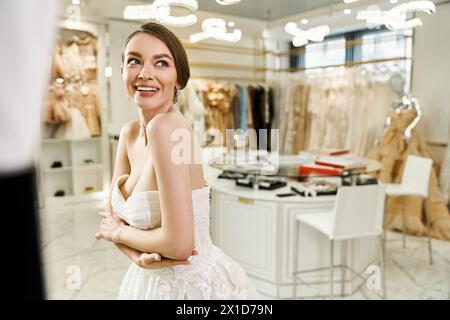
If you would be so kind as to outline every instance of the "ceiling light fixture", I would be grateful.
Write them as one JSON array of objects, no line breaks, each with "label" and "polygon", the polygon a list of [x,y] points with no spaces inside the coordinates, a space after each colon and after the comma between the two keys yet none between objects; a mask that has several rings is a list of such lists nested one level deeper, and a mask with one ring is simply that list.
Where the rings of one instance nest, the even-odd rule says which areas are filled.
[{"label": "ceiling light fixture", "polygon": [[190,42],[194,43],[195,42],[201,41],[206,39],[211,38],[218,40],[229,42],[238,42],[241,38],[242,34],[241,30],[237,29],[230,33],[227,33],[227,25],[225,20],[217,18],[209,18],[204,20],[202,24],[202,28],[203,32],[198,33],[190,35]]},{"label": "ceiling light fixture", "polygon": [[169,26],[180,27],[192,25],[197,22],[197,16],[193,14],[189,14],[185,16],[171,16],[171,7],[182,7],[191,11],[198,11],[198,0],[156,0],[150,5],[127,6],[124,10],[123,15],[125,19],[140,20],[145,20],[152,19]]},{"label": "ceiling light fixture", "polygon": [[266,28],[264,29],[263,29],[262,33],[262,37],[265,39],[267,39],[271,37],[271,35],[270,31]]},{"label": "ceiling light fixture", "polygon": [[307,19],[301,19],[300,23],[304,25],[307,24],[308,24],[309,20]]},{"label": "ceiling light fixture", "polygon": [[344,14],[348,15],[352,13],[352,10],[350,9],[345,9],[344,12]]},{"label": "ceiling light fixture", "polygon": [[330,33],[330,28],[326,25],[319,26],[317,27],[311,28],[305,31],[299,28],[295,22],[290,22],[285,25],[285,31],[290,35],[294,36],[292,42],[295,47],[306,45],[310,41],[318,42],[323,41],[325,37]]},{"label": "ceiling light fixture", "polygon": [[238,3],[242,1],[240,0],[216,0],[217,3],[221,5],[233,5]]},{"label": "ceiling light fixture", "polygon": [[352,3],[360,1],[361,0],[344,0],[344,3],[349,4],[347,3]]},{"label": "ceiling light fixture", "polygon": [[436,9],[434,3],[430,1],[412,1],[397,6],[387,11],[383,11],[379,9],[371,9],[358,12],[357,19],[362,20],[366,20],[367,24],[372,27],[384,24],[389,30],[400,30],[414,28],[423,24],[421,18],[415,18],[407,20],[408,13],[419,12],[424,12],[428,14],[434,13]]}]

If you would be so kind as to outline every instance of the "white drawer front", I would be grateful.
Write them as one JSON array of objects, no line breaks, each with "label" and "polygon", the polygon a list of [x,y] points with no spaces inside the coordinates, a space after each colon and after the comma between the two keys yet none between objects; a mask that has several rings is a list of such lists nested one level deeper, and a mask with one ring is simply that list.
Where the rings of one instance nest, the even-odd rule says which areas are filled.
[{"label": "white drawer front", "polygon": [[222,195],[220,198],[220,214],[221,242],[223,251],[233,258],[243,267],[245,271],[251,275],[265,279],[275,281],[275,249],[276,241],[275,237],[276,233],[276,204]]}]

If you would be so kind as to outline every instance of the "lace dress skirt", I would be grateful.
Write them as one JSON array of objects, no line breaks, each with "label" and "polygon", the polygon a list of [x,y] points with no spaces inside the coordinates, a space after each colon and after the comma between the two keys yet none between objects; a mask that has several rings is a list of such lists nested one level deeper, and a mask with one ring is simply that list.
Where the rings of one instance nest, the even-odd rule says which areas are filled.
[{"label": "lace dress skirt", "polygon": [[211,245],[205,250],[204,248],[198,255],[190,257],[191,264],[157,269],[144,269],[134,264],[130,266],[123,280],[119,294],[119,299],[134,300],[181,300],[185,299],[202,300],[207,299],[220,300],[224,299],[231,300],[259,299],[258,295],[252,284],[243,270],[239,265],[226,255],[217,246]]}]

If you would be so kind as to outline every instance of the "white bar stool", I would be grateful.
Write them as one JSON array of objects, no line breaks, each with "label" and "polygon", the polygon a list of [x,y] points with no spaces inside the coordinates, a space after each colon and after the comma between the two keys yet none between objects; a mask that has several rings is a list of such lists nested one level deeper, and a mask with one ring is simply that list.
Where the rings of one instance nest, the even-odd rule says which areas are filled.
[{"label": "white bar stool", "polygon": [[330,263],[329,270],[330,274],[329,285],[329,295],[331,299],[334,293],[333,288],[334,280],[333,275],[334,267],[342,267],[341,295],[344,295],[344,290],[345,270],[348,269],[355,273],[361,278],[365,280],[363,276],[345,264],[334,266],[334,241],[341,241],[367,237],[380,237],[379,242],[381,253],[381,259],[382,293],[384,299],[386,297],[385,288],[384,254],[383,237],[383,218],[385,198],[385,190],[384,185],[376,185],[339,187],[334,208],[332,211],[296,215],[296,224],[294,234],[294,269],[293,276],[295,280],[294,285],[294,298],[297,298],[297,281],[307,284],[308,283],[300,278],[299,274],[327,269],[329,267],[298,271],[298,240],[300,224],[304,223],[326,235],[330,242]]},{"label": "white bar stool", "polygon": [[[415,196],[422,197],[424,200],[423,208],[427,226],[428,236],[429,262],[433,264],[432,254],[431,233],[431,224],[428,212],[428,198],[429,182],[432,165],[432,159],[410,155],[407,158],[404,170],[402,176],[401,184],[383,184],[386,188],[386,194],[389,196]],[[404,208],[404,199],[402,199],[402,215],[403,247],[406,248],[406,224]]]}]

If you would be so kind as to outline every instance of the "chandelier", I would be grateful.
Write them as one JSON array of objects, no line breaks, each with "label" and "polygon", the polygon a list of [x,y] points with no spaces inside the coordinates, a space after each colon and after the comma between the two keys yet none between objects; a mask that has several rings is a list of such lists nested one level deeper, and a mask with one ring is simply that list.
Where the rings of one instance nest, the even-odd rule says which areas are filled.
[{"label": "chandelier", "polygon": [[171,16],[171,7],[182,7],[192,11],[198,11],[198,0],[155,0],[152,4],[148,5],[127,6],[124,10],[123,15],[125,19],[147,20],[152,19],[169,26],[180,27],[192,25],[197,22],[197,16],[193,14],[189,14],[184,16]]},{"label": "chandelier", "polygon": [[380,25],[384,25],[391,30],[399,30],[408,29],[420,26],[423,24],[421,18],[415,18],[407,20],[409,13],[418,12],[424,12],[428,14],[434,13],[436,9],[434,3],[430,1],[412,1],[397,6],[387,11],[383,11],[378,8],[370,9],[358,12],[357,19],[366,21],[369,26],[374,27]]},{"label": "chandelier", "polygon": [[209,18],[204,20],[202,24],[202,28],[203,32],[198,33],[190,35],[190,42],[194,43],[195,42],[201,41],[206,39],[211,38],[218,40],[229,42],[237,42],[241,39],[242,33],[240,29],[235,29],[233,32],[227,33],[227,24],[225,20],[217,18]]},{"label": "chandelier", "polygon": [[305,45],[310,41],[318,42],[323,41],[325,37],[330,33],[330,28],[326,25],[324,25],[308,29],[306,31],[299,28],[295,22],[290,22],[285,25],[285,31],[289,34],[293,36],[292,42],[295,47],[299,47]]}]

